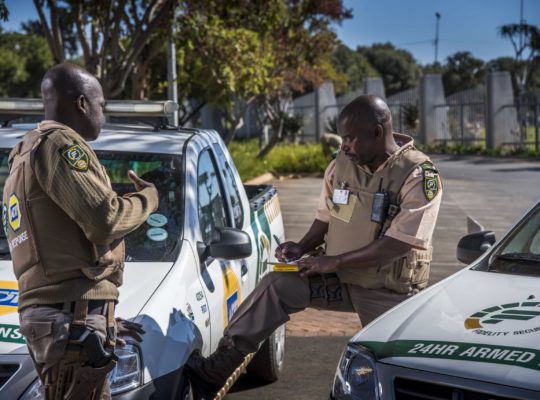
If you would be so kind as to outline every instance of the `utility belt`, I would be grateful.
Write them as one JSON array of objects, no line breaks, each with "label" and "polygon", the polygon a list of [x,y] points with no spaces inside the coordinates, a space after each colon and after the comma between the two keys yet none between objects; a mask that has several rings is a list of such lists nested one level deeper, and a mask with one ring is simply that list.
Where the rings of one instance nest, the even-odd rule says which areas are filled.
[{"label": "utility belt", "polygon": [[[115,302],[111,300],[79,300],[70,302],[49,304],[45,305],[59,310],[73,313],[73,320],[70,325],[69,334],[69,339],[67,350],[79,351],[82,350],[88,358],[90,364],[96,368],[101,367],[107,364],[111,361],[116,361],[117,357],[113,351],[116,337],[114,315]],[[91,327],[87,326],[87,316],[92,314],[102,315],[106,317],[106,335],[105,340]]]}]

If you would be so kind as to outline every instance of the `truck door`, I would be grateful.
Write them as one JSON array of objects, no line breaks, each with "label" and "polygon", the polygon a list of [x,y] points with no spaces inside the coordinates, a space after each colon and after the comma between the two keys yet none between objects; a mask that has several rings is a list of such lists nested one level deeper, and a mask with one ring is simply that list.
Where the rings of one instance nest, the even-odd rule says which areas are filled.
[{"label": "truck door", "polygon": [[[211,328],[211,347],[212,351],[216,348],[223,331],[242,300],[242,261],[219,260],[209,257],[201,260],[201,273],[208,302],[208,310]],[[209,244],[214,227],[234,227],[224,188],[215,158],[209,147],[200,152],[197,168],[197,201],[200,243]]]}]

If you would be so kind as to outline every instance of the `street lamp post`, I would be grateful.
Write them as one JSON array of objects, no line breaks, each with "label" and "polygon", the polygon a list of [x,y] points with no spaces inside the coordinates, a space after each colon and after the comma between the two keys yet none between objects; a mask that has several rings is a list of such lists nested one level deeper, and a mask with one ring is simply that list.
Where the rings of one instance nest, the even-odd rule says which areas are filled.
[{"label": "street lamp post", "polygon": [[436,19],[436,31],[434,43],[435,49],[435,65],[438,61],[438,55],[439,35],[439,23],[441,16],[442,15],[438,12],[435,13]]}]

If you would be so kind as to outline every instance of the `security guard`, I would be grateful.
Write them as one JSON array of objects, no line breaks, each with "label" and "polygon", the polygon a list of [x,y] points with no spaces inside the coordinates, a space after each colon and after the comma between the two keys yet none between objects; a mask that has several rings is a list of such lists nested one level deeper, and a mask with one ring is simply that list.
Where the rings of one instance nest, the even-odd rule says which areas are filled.
[{"label": "security guard", "polygon": [[97,138],[104,122],[103,108],[105,103],[101,86],[95,77],[79,66],[63,63],[48,70],[41,83],[46,120],[27,133],[9,156],[10,174],[6,181],[3,196],[3,220],[20,292],[19,301],[20,331],[25,337],[31,357],[45,389],[46,399],[91,399],[110,398],[106,375],[115,367],[116,359],[113,350],[117,332],[139,338],[140,325],[123,321],[114,321],[114,307],[122,280],[125,252],[123,237],[143,223],[157,207],[158,197],[154,185],[139,178],[132,171],[128,173],[137,192],[120,197],[112,189],[106,171],[87,142]]},{"label": "security guard", "polygon": [[338,132],[343,141],[339,154],[326,170],[324,184],[315,220],[306,235],[297,243],[287,242],[278,248],[276,255],[281,260],[295,260],[313,251],[326,240],[326,254],[302,258],[298,263],[302,273],[286,273],[274,272],[267,275],[239,307],[226,329],[218,350],[207,359],[196,353],[188,362],[188,374],[199,398],[211,398],[248,353],[256,351],[260,343],[289,318],[289,314],[311,307],[345,311],[356,311],[363,324],[367,324],[385,311],[427,286],[432,251],[431,240],[440,204],[442,188],[437,171],[427,156],[414,148],[412,138],[392,132],[391,113],[384,101],[375,96],[366,95],[356,98],[341,111],[338,118]]}]

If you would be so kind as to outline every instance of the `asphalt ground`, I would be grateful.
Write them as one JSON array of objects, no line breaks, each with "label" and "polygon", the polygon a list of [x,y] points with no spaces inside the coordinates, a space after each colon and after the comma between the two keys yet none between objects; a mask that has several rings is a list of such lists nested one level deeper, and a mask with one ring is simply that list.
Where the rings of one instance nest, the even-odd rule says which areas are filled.
[{"label": "asphalt ground", "polygon": [[[440,172],[444,187],[443,198],[434,237],[434,254],[430,282],[434,283],[465,267],[454,258],[458,240],[467,233],[467,217],[472,217],[486,229],[495,231],[497,238],[534,204],[540,199],[540,162],[478,157],[450,156],[432,156]],[[328,398],[338,360],[348,340],[360,327],[356,315],[349,313],[335,313],[308,309],[292,316],[291,321],[287,323],[286,353],[283,376],[280,380],[272,384],[251,381],[244,375],[226,398],[230,400],[279,400],[284,399],[315,400]],[[317,177],[307,177],[296,179],[291,177],[273,182],[278,188],[287,239],[294,240],[301,238],[313,220],[322,179]]]}]

